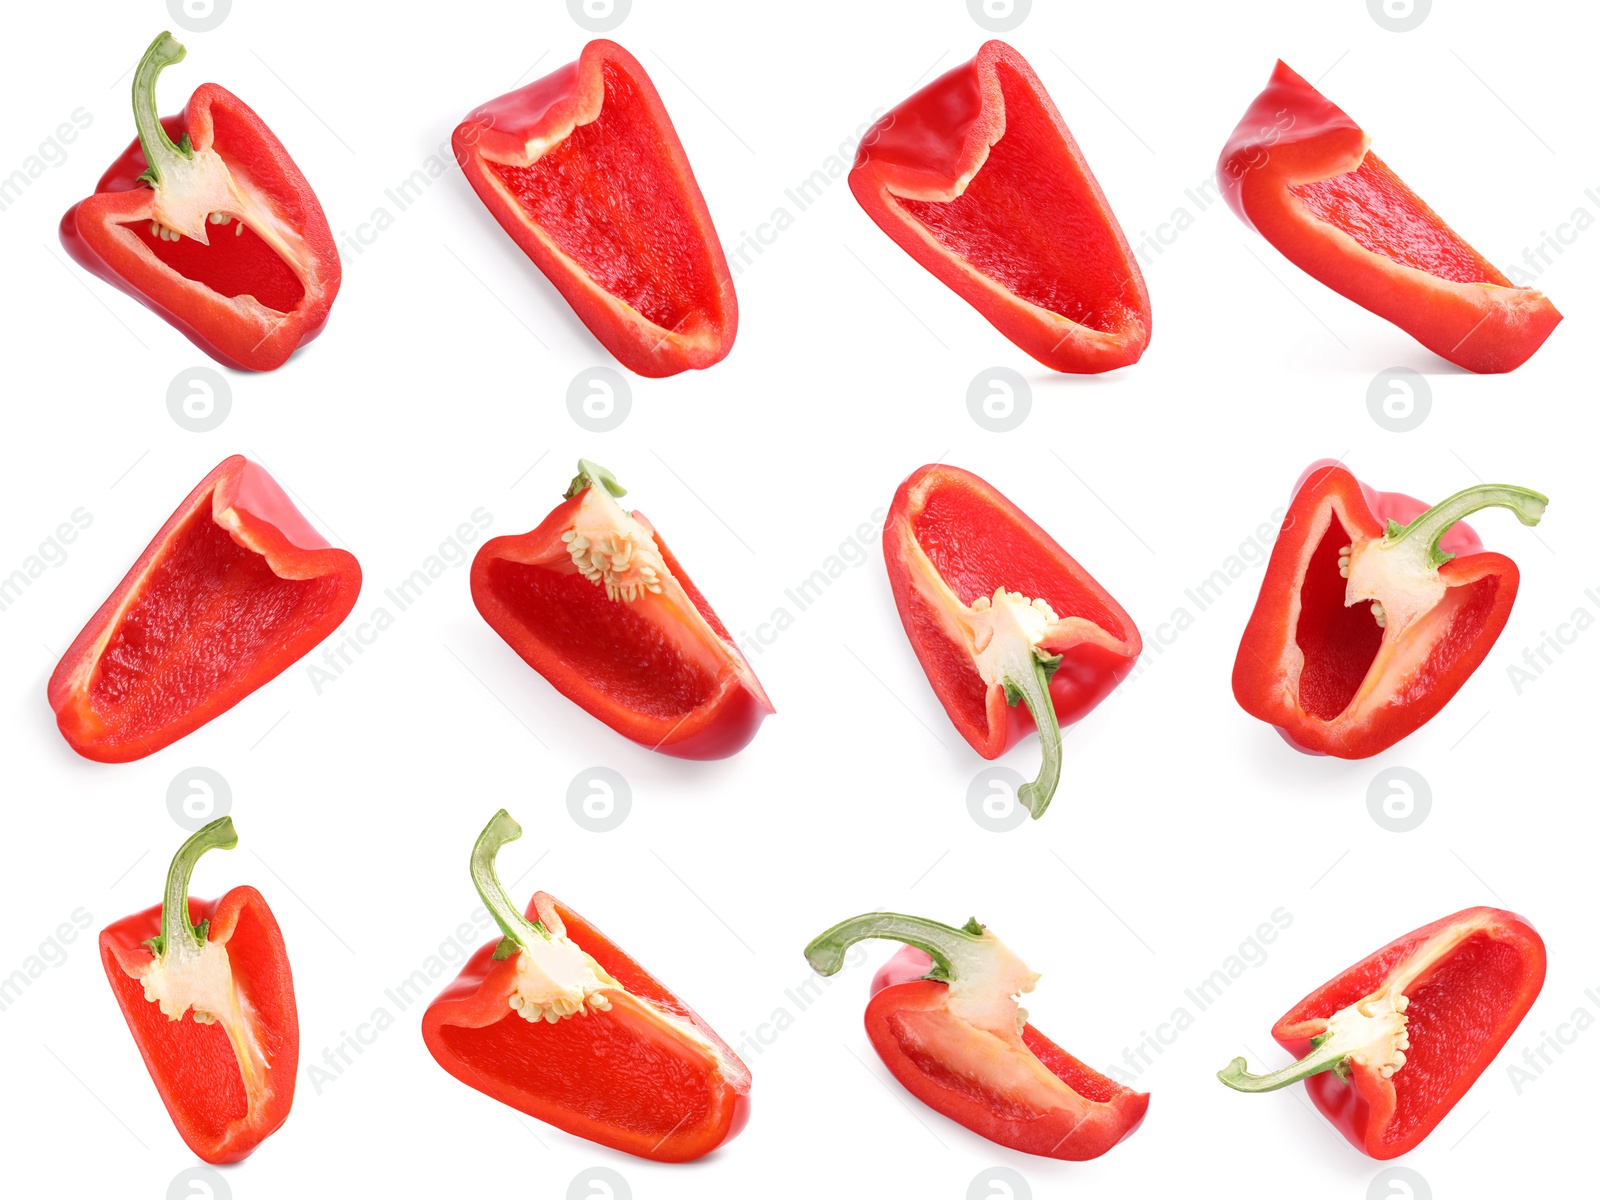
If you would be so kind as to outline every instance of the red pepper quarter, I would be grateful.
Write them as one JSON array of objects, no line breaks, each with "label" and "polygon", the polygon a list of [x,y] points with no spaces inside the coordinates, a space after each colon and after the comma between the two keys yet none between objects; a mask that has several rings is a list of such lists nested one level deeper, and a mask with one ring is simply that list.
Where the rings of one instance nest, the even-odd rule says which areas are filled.
[{"label": "red pepper quarter", "polygon": [[252,886],[234,887],[216,901],[199,901],[186,895],[195,864],[207,850],[238,845],[230,817],[204,826],[179,849],[170,866],[163,903],[109,925],[98,936],[103,968],[148,1071],[179,1134],[194,1153],[209,1164],[241,1161],[283,1124],[291,1109],[298,1061],[299,1031],[292,974],[280,928],[262,895]]},{"label": "red pepper quarter", "polygon": [[1273,1039],[1300,1061],[1264,1076],[1250,1075],[1245,1058],[1236,1058],[1218,1077],[1231,1088],[1247,1092],[1272,1091],[1303,1080],[1314,1104],[1356,1148],[1376,1159],[1391,1159],[1414,1149],[1439,1124],[1493,1060],[1528,1012],[1542,987],[1546,971],[1545,944],[1522,917],[1499,909],[1480,907],[1462,911],[1406,934],[1325,983],[1293,1007],[1272,1028]]},{"label": "red pepper quarter", "polygon": [[723,758],[744,747],[774,708],[726,628],[642,513],[624,511],[615,500],[627,493],[609,471],[583,459],[563,501],[530,533],[490,539],[474,557],[470,588],[479,613],[519,656],[573,702],[629,739],[663,753],[691,759]]},{"label": "red pepper quarter", "polygon": [[818,937],[805,950],[809,964],[824,976],[839,971],[847,948],[864,938],[888,938],[908,944],[874,977],[865,1028],[877,1054],[897,1080],[924,1104],[992,1142],[1030,1154],[1075,1161],[1097,1158],[1132,1133],[1143,1120],[1150,1098],[1093,1071],[1029,1024],[1014,996],[1031,991],[1039,977],[976,920],[959,929],[921,918],[891,913],[870,913],[842,922]]},{"label": "red pepper quarter", "polygon": [[331,232],[315,193],[280,141],[253,110],[222,87],[208,82],[194,91],[182,115],[159,119],[153,90],[161,69],[184,59],[185,48],[164,32],[149,48],[134,73],[133,104],[139,136],[106,172],[92,195],[67,211],[60,225],[61,243],[78,264],[156,312],[217,361],[240,370],[271,371],[322,330],[341,282],[341,267]]},{"label": "red pepper quarter", "polygon": [[926,676],[957,730],[986,759],[995,759],[1033,728],[1039,731],[1043,758],[1039,779],[1019,789],[1019,799],[1036,818],[1043,814],[1058,784],[1061,760],[1060,727],[1081,720],[1130,672],[1142,648],[1139,632],[1125,610],[1039,526],[983,479],[959,468],[935,464],[915,470],[896,490],[883,533],[884,557],[900,618]]},{"label": "red pepper quarter", "polygon": [[1303,475],[1269,560],[1257,602],[1241,641],[1233,672],[1233,693],[1244,711],[1276,727],[1289,743],[1308,752],[1352,759],[1374,756],[1416,730],[1438,713],[1484,660],[1509,618],[1521,576],[1512,560],[1486,551],[1462,518],[1488,506],[1508,507],[1525,526],[1539,523],[1547,498],[1524,488],[1485,484],[1461,492],[1430,508],[1406,495],[1369,490],[1337,462],[1324,461]]},{"label": "red pepper quarter", "polygon": [[263,467],[233,455],[208,474],[175,511],[64,654],[48,682],[48,698],[63,736],[77,753],[101,762],[123,762],[145,757],[205,724],[281,673],[334,631],[354,606],[362,577],[356,558],[322,540]]},{"label": "red pepper quarter", "polygon": [[1296,266],[1335,291],[1399,327],[1436,354],[1474,373],[1507,372],[1521,365],[1541,346],[1562,317],[1542,292],[1515,285],[1447,225],[1369,149],[1370,137],[1346,114],[1280,60],[1265,90],[1253,102],[1221,153],[1217,173],[1225,198],[1236,213]]},{"label": "red pepper quarter", "polygon": [[473,111],[452,136],[457,161],[490,213],[564,297],[591,332],[621,363],[641,375],[656,377],[713,366],[731,350],[737,327],[737,301],[722,246],[678,135],[647,73],[635,58],[616,43],[598,39],[585,46],[578,61]]},{"label": "red pepper quarter", "polygon": [[506,936],[482,947],[424,1013],[421,1033],[432,1056],[453,1077],[500,1102],[572,1134],[636,1156],[668,1163],[699,1159],[739,1133],[749,1117],[750,1072],[707,1023],[599,931],[543,891],[535,894],[524,915],[517,913],[494,871],[498,848],[521,835],[521,828],[501,809],[474,846],[471,870],[476,888]]},{"label": "red pepper quarter", "polygon": [[1097,373],[1136,363],[1148,343],[1151,326],[1150,300],[1139,267],[1100,187],[1040,79],[1019,52],[1000,40],[990,40],[971,61],[944,74],[887,113],[865,134],[849,177],[850,189],[870,218],[917,262],[964,299],[1008,339],[1043,364],[1060,372]]}]

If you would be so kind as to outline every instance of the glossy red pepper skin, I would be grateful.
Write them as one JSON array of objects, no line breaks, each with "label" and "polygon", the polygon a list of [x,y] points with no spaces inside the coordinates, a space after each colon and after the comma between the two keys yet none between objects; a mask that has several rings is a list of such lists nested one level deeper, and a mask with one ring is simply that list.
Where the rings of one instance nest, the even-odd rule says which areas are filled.
[{"label": "glossy red pepper skin", "polygon": [[1395,643],[1376,625],[1364,604],[1345,607],[1345,583],[1335,568],[1339,546],[1383,538],[1389,519],[1405,524],[1428,507],[1407,495],[1370,490],[1341,465],[1324,460],[1302,476],[1267,565],[1259,597],[1242,637],[1233,672],[1233,693],[1244,711],[1270,724],[1298,750],[1349,759],[1371,758],[1417,730],[1443,708],[1483,661],[1507,623],[1521,579],[1516,565],[1504,555],[1485,551],[1475,533],[1460,521],[1445,534],[1440,548],[1458,555],[1438,569],[1447,594],[1422,626]]},{"label": "glossy red pepper skin", "polygon": [[[645,516],[633,511],[696,611],[691,620],[660,596],[644,596],[630,603],[609,599],[602,588],[573,573],[562,541],[585,498],[582,492],[557,506],[533,531],[490,539],[474,558],[470,583],[474,604],[485,620],[521,658],[566,697],[628,739],[665,754],[688,759],[717,759],[736,753],[751,740],[773,706],[725,627]],[[703,667],[707,658],[721,663],[715,674]]]},{"label": "glossy red pepper skin", "polygon": [[1022,350],[1055,371],[1095,374],[1137,362],[1149,341],[1151,325],[1150,301],[1140,269],[1110,206],[1043,84],[1020,53],[1001,41],[985,42],[974,59],[940,77],[891,110],[865,135],[848,178],[851,190],[869,217],[911,257],[959,295]]},{"label": "glossy red pepper skin", "polygon": [[208,474],[183,501],[64,654],[48,682],[48,698],[63,736],[77,753],[100,762],[126,762],[149,755],[205,724],[281,673],[333,632],[353,608],[360,588],[361,570],[351,553],[328,546],[263,467],[233,455]]},{"label": "glossy red pepper skin", "polygon": [[296,349],[321,333],[341,284],[342,270],[332,233],[313,189],[276,136],[251,108],[218,84],[206,83],[195,90],[182,114],[161,119],[174,142],[186,136],[199,152],[214,148],[239,178],[247,178],[258,199],[271,211],[290,257],[284,258],[252,229],[240,236],[231,225],[213,227],[208,247],[188,239],[172,244],[150,234],[153,190],[138,178],[149,165],[137,137],[101,177],[94,194],[67,210],[59,229],[62,245],[79,265],[149,307],[217,361],[238,370],[268,371],[282,365]]},{"label": "glossy red pepper skin", "polygon": [[1546,975],[1546,951],[1540,936],[1523,918],[1500,909],[1481,907],[1465,910],[1404,935],[1340,974],[1300,1001],[1273,1026],[1272,1037],[1296,1059],[1310,1052],[1310,1039],[1324,1028],[1328,1016],[1376,991],[1395,972],[1406,971],[1426,952],[1424,976],[1407,993],[1411,1044],[1405,1065],[1386,1080],[1374,1067],[1351,1061],[1347,1083],[1329,1070],[1305,1080],[1312,1102],[1356,1148],[1376,1159],[1391,1159],[1414,1149],[1452,1109],[1507,1042],[1536,999]]},{"label": "glossy red pepper skin", "polygon": [[898,952],[874,977],[865,1018],[866,1031],[878,1055],[897,1080],[923,1103],[990,1141],[1024,1152],[1062,1160],[1081,1161],[1101,1156],[1139,1127],[1148,1109],[1149,1095],[1132,1091],[1086,1066],[1028,1023],[1020,1032],[1024,1045],[1068,1090],[1057,1106],[1044,1108],[1020,1095],[998,1059],[989,1078],[953,1077],[949,1063],[971,1060],[960,1048],[979,1048],[994,1040],[947,1011],[948,984],[925,979],[932,964],[928,954],[909,945]]},{"label": "glossy red pepper skin", "polygon": [[1563,318],[1538,290],[1516,286],[1453,231],[1368,148],[1370,139],[1348,115],[1280,61],[1264,91],[1253,102],[1221,153],[1216,176],[1232,209],[1296,266],[1335,291],[1399,327],[1436,354],[1471,372],[1509,372],[1528,360]]},{"label": "glossy red pepper skin", "polygon": [[1063,657],[1048,686],[1058,720],[1065,727],[1085,717],[1131,672],[1143,645],[1131,617],[1051,536],[986,481],[960,468],[932,463],[913,472],[897,489],[883,531],[884,558],[900,618],[926,676],[953,724],[976,752],[994,760],[1036,727],[1025,704],[1008,705],[1001,684],[984,685],[970,647],[950,634],[949,616],[918,582],[920,562],[927,561],[964,605],[1001,587],[1047,601],[1061,618],[1081,617],[1083,624],[1072,634],[1045,640],[1044,648]]},{"label": "glossy red pepper skin", "polygon": [[577,62],[474,110],[456,129],[452,139],[457,161],[490,213],[564,297],[593,335],[624,365],[642,376],[658,377],[714,365],[729,353],[738,327],[737,301],[723,249],[682,145],[654,85],[640,63],[619,45],[601,38],[586,45]]},{"label": "glossy red pepper skin", "polygon": [[220,1023],[198,1024],[188,1015],[170,1021],[131,974],[150,962],[152,955],[143,943],[161,933],[162,908],[160,904],[117,921],[100,932],[99,945],[104,970],[147,1069],[182,1139],[197,1156],[208,1163],[223,1164],[242,1160],[285,1122],[293,1102],[300,1037],[292,975],[281,931],[267,903],[255,888],[241,885],[215,901],[187,900],[191,924],[209,921],[207,941],[228,945],[235,986],[248,1003],[251,1025],[270,1062],[262,1094],[249,1096],[232,1046]]},{"label": "glossy red pepper skin", "polygon": [[[516,957],[492,960],[497,941],[484,944],[424,1013],[421,1032],[431,1054],[453,1077],[502,1103],[573,1134],[626,1153],[667,1163],[698,1159],[737,1135],[749,1120],[750,1072],[710,1026],[653,976],[584,919],[542,892],[526,907],[528,921],[539,921],[541,901],[553,906],[569,937],[629,992],[608,991],[611,1008],[553,1022],[530,1023],[509,1009],[508,998],[515,989]],[[712,1046],[715,1053],[648,1012],[650,1008],[691,1029]]]}]

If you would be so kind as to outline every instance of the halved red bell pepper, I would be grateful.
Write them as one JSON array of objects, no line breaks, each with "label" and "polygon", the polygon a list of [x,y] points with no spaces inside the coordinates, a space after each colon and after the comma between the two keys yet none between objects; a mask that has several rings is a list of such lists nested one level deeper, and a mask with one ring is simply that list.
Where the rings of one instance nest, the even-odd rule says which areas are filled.
[{"label": "halved red bell pepper", "polygon": [[475,109],[453,132],[455,158],[490,213],[558,290],[597,339],[624,365],[643,376],[659,377],[712,366],[730,352],[737,328],[737,305],[730,271],[703,197],[672,122],[643,66],[621,46],[601,38],[585,46],[577,62]]},{"label": "halved red bell pepper", "polygon": [[1014,344],[1045,365],[1061,372],[1097,373],[1136,363],[1149,342],[1151,302],[1135,258],[1100,187],[1040,79],[1020,53],[1002,41],[990,40],[971,61],[943,75],[889,111],[865,134],[849,177],[850,189],[870,218],[917,262],[962,297]]},{"label": "halved red bell pepper", "polygon": [[1391,1159],[1414,1149],[1452,1109],[1504,1046],[1536,999],[1546,974],[1546,950],[1540,936],[1522,917],[1500,909],[1477,907],[1459,912],[1403,936],[1343,972],[1305,997],[1273,1026],[1272,1037],[1299,1061],[1264,1076],[1251,1075],[1242,1057],[1217,1074],[1230,1087],[1243,1092],[1273,1091],[1304,1079],[1313,1103],[1355,1147],[1375,1159]]},{"label": "halved red bell pepper", "polygon": [[962,469],[935,464],[915,470],[896,490],[883,533],[884,557],[901,622],[933,689],[959,733],[986,759],[995,759],[1033,728],[1039,730],[1043,759],[1038,779],[1020,788],[1018,798],[1036,818],[1043,814],[1058,784],[1061,764],[1060,727],[1083,719],[1131,670],[1143,645],[1131,617],[1053,538],[987,482]]},{"label": "halved red bell pepper", "polygon": [[1521,578],[1515,564],[1503,555],[1485,552],[1473,531],[1458,522],[1471,513],[1492,506],[1509,508],[1525,526],[1538,524],[1548,499],[1527,489],[1498,485],[1471,487],[1430,508],[1406,495],[1369,490],[1342,466],[1326,459],[1303,474],[1267,566],[1258,600],[1243,635],[1233,671],[1233,693],[1246,712],[1275,726],[1288,742],[1308,752],[1358,760],[1380,753],[1433,718],[1481,664],[1508,621]]},{"label": "halved red bell pepper", "polygon": [[588,922],[544,892],[536,892],[524,915],[516,912],[493,866],[499,848],[522,833],[503,808],[493,817],[474,846],[470,867],[474,885],[505,936],[475,953],[452,984],[429,1005],[422,1018],[423,1039],[436,1061],[458,1080],[500,1102],[572,1134],[636,1156],[668,1163],[699,1159],[739,1133],[748,1120],[751,1077],[747,1068],[705,1021]]},{"label": "halved red bell pepper", "polygon": [[627,738],[656,751],[689,759],[713,759],[733,754],[747,743],[773,708],[750,666],[713,610],[642,513],[623,510],[615,501],[627,492],[607,469],[582,459],[564,501],[529,533],[493,538],[475,555],[470,586],[477,610],[512,649],[565,696]]},{"label": "halved red bell pepper", "polygon": [[241,1161],[285,1122],[292,1104],[298,1060],[299,1030],[293,981],[282,934],[266,901],[253,886],[235,887],[213,902],[187,896],[194,865],[207,850],[238,845],[230,817],[205,825],[181,846],[170,865],[163,902],[111,924],[99,934],[103,968],[147,1069],[181,1138],[198,1157],[211,1164]]},{"label": "halved red bell pepper", "polygon": [[126,762],[149,755],[205,724],[281,673],[335,630],[354,606],[360,589],[361,569],[350,552],[332,548],[310,525],[264,468],[234,455],[210,472],[184,500],[63,655],[48,683],[48,697],[63,736],[79,755],[102,762]]},{"label": "halved red bell pepper", "polygon": [[1369,149],[1370,137],[1347,115],[1280,60],[1266,88],[1250,106],[1220,155],[1217,174],[1224,196],[1236,213],[1296,266],[1345,297],[1398,326],[1436,354],[1468,370],[1485,373],[1510,371],[1529,359],[1563,318],[1542,292],[1515,285],[1446,224]]},{"label": "halved red bell pepper", "polygon": [[888,938],[907,945],[876,974],[865,1016],[865,1028],[877,1054],[897,1080],[923,1103],[990,1141],[1031,1154],[1076,1161],[1099,1157],[1133,1132],[1143,1120],[1150,1099],[1100,1074],[1061,1049],[1029,1023],[1015,996],[1032,991],[1039,976],[975,919],[958,929],[918,917],[879,912],[855,917],[827,930],[805,948],[807,962],[823,976],[839,971],[847,948],[865,938]]},{"label": "halved red bell pepper", "polygon": [[271,371],[322,330],[341,282],[341,268],[333,237],[314,191],[279,140],[253,110],[222,87],[207,82],[195,90],[181,116],[159,118],[154,87],[162,68],[182,60],[186,49],[164,32],[149,48],[134,73],[133,104],[138,137],[98,181],[95,194],[69,209],[60,225],[61,244],[81,266],[148,306],[220,363],[243,370]]}]

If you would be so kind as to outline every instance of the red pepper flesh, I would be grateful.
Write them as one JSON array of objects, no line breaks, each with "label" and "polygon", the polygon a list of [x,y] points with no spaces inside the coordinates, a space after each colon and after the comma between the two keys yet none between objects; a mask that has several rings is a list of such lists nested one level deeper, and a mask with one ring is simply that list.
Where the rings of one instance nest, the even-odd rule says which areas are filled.
[{"label": "red pepper flesh", "polygon": [[208,474],[184,500],[63,655],[49,681],[48,698],[63,736],[79,755],[102,762],[123,762],[145,757],[205,724],[281,673],[333,632],[353,608],[360,588],[361,568],[349,552],[328,546],[263,467],[233,455]]},{"label": "red pepper flesh", "polygon": [[[1406,934],[1340,974],[1305,997],[1273,1026],[1273,1039],[1302,1062],[1268,1077],[1249,1076],[1242,1058],[1220,1074],[1229,1085],[1247,1091],[1271,1090],[1303,1077],[1314,1104],[1356,1148],[1376,1159],[1391,1159],[1414,1149],[1454,1107],[1511,1037],[1540,992],[1546,973],[1546,948],[1536,931],[1521,917],[1497,908],[1479,907],[1462,911]],[[1337,1051],[1326,1039],[1338,1016],[1360,1005],[1380,1015],[1398,1007],[1405,1036],[1398,1066],[1382,1063],[1382,1055],[1358,1051],[1322,1065],[1317,1059]],[[1403,996],[1403,1002],[1389,1006],[1390,995]]]},{"label": "red pepper flesh", "polygon": [[452,139],[457,161],[490,213],[564,297],[594,336],[623,364],[640,375],[656,377],[713,366],[731,350],[737,327],[737,301],[723,249],[681,143],[653,84],[640,63],[618,44],[602,39],[586,44],[577,62],[474,110],[456,129]]},{"label": "red pepper flesh", "polygon": [[[1054,539],[990,484],[961,468],[935,464],[915,470],[897,489],[883,532],[884,557],[900,618],[926,676],[957,730],[982,757],[993,760],[1032,730],[1060,741],[1054,729],[1083,719],[1131,670],[1143,645],[1131,617]],[[1030,696],[1026,670],[984,673],[977,625],[998,589],[1047,605],[1052,618],[1033,647],[1048,678],[1047,702],[1053,713],[1041,726],[1035,709],[1046,695]],[[1022,797],[1036,816],[1041,815],[1055,784],[1051,781]],[[1046,773],[1053,743],[1045,740]],[[1026,704],[1014,703],[1019,689]]]},{"label": "red pepper flesh", "polygon": [[[154,999],[148,999],[140,976],[155,960],[150,943],[164,936],[163,903],[110,924],[98,936],[103,968],[150,1075],[181,1138],[197,1156],[211,1164],[241,1161],[285,1122],[292,1104],[298,1062],[299,1030],[293,981],[282,933],[266,901],[254,887],[240,885],[213,902],[183,897],[189,926],[202,930],[205,942],[225,949],[242,1024],[232,1030],[260,1052],[266,1063],[247,1072],[231,1035],[228,1017],[217,1013],[203,1023],[190,1011],[170,1019]],[[226,837],[212,845],[229,847],[236,842],[228,818],[222,819]]]},{"label": "red pepper flesh", "polygon": [[[491,538],[475,556],[471,574],[471,594],[480,614],[520,657],[568,698],[624,736],[644,746],[679,758],[710,759],[731,755],[748,743],[773,706],[725,627],[648,520],[640,512],[625,513],[614,502],[625,491],[605,469],[580,460],[580,472],[565,500],[529,533]],[[626,553],[597,572],[595,555],[603,545]],[[574,559],[575,541],[586,535],[595,541],[581,569]]]},{"label": "red pepper flesh", "polygon": [[[499,910],[505,894],[491,871],[493,850],[522,832],[501,810],[478,843],[488,847],[492,887],[479,893],[509,936],[481,947],[423,1014],[422,1037],[435,1060],[455,1078],[498,1101],[576,1136],[637,1156],[664,1162],[682,1162],[702,1157],[738,1134],[749,1119],[750,1072],[714,1030],[681,1000],[591,924],[544,892],[536,893],[522,918]],[[571,943],[600,970],[602,987],[580,997],[574,1013],[526,1017],[511,1006],[519,997],[519,945],[546,938]]]},{"label": "red pepper flesh", "polygon": [[1430,509],[1406,495],[1369,490],[1342,466],[1330,461],[1312,465],[1297,489],[1266,569],[1261,591],[1242,638],[1233,673],[1233,693],[1244,711],[1274,726],[1293,745],[1308,752],[1352,759],[1371,757],[1412,733],[1438,713],[1484,660],[1509,618],[1521,576],[1512,560],[1487,551],[1459,517],[1489,504],[1511,507],[1523,524],[1537,523],[1546,498],[1521,488],[1472,488]]},{"label": "red pepper flesh", "polygon": [[1097,373],[1136,363],[1149,341],[1151,305],[1141,272],[1111,208],[1044,86],[1022,55],[1002,41],[990,40],[971,61],[948,72],[892,109],[864,137],[849,177],[850,188],[867,215],[909,255],[964,299],[1013,343],[1045,365],[1060,372]]},{"label": "red pepper flesh", "polygon": [[[874,976],[864,1021],[873,1048],[896,1079],[922,1103],[984,1138],[1019,1151],[1061,1160],[1080,1161],[1099,1157],[1136,1130],[1146,1114],[1150,1095],[1135,1092],[1091,1069],[1033,1027],[1006,994],[993,996],[995,1021],[975,1020],[954,996],[963,981],[959,958],[953,967],[928,953],[941,943],[964,936],[980,954],[993,939],[974,921],[959,931],[897,914],[869,914],[843,923],[817,938],[805,951],[814,969],[831,975],[842,962],[843,949],[860,937],[881,936],[917,942],[902,949]],[[1022,973],[995,984],[995,990],[1019,983],[1029,991],[1036,976],[1022,968]],[[996,952],[1016,961],[1001,945]]]},{"label": "red pepper flesh", "polygon": [[1482,373],[1507,372],[1523,364],[1542,344],[1562,318],[1542,292],[1514,284],[1450,228],[1369,149],[1370,137],[1347,115],[1280,60],[1266,88],[1251,105],[1220,155],[1217,173],[1225,198],[1236,213],[1296,266],[1335,291],[1398,326],[1436,354],[1468,370]]},{"label": "red pepper flesh", "polygon": [[273,370],[322,330],[340,286],[341,268],[333,237],[314,191],[281,143],[256,113],[225,89],[209,82],[196,89],[181,115],[156,120],[153,91],[156,73],[185,56],[183,48],[164,33],[151,47],[134,78],[135,113],[142,132],[102,176],[93,194],[64,215],[59,232],[63,247],[81,266],[156,312],[217,361],[240,370]]}]

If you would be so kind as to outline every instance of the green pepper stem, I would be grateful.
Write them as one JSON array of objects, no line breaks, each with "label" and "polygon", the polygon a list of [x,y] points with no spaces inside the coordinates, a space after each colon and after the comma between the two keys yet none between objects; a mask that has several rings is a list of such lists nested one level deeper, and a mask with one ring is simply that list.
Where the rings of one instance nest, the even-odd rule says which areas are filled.
[{"label": "green pepper stem", "polygon": [[923,918],[888,912],[873,912],[854,917],[833,926],[808,944],[803,953],[814,971],[826,976],[841,970],[846,950],[860,940],[883,938],[902,942],[927,952],[935,963],[929,977],[954,982],[962,963],[983,940],[983,931],[975,919],[959,929]]},{"label": "green pepper stem", "polygon": [[484,904],[502,931],[504,937],[494,953],[495,960],[503,959],[520,950],[530,952],[534,943],[550,940],[540,925],[529,922],[511,901],[496,872],[495,861],[499,848],[521,837],[523,829],[503,808],[493,816],[476,841],[471,856],[470,869],[473,882]]},{"label": "green pepper stem", "polygon": [[163,898],[160,935],[146,942],[155,957],[161,958],[170,953],[180,955],[204,948],[209,920],[193,925],[189,919],[188,890],[194,868],[202,855],[212,849],[231,849],[237,846],[238,839],[230,817],[225,816],[202,827],[181,845],[170,864]]},{"label": "green pepper stem", "polygon": [[1426,549],[1427,563],[1436,568],[1455,556],[1439,548],[1439,541],[1453,525],[1473,513],[1489,507],[1502,507],[1511,510],[1523,525],[1537,526],[1548,504],[1548,497],[1531,490],[1507,485],[1479,485],[1456,493],[1425,511],[1403,527],[1391,520],[1385,539],[1389,545],[1407,541]]},{"label": "green pepper stem", "polygon": [[626,495],[627,491],[609,470],[587,459],[579,459],[578,464],[578,474],[572,481],[565,494],[565,498],[570,499],[591,486],[598,488],[613,497],[618,498]]},{"label": "green pepper stem", "polygon": [[1218,1079],[1229,1087],[1240,1092],[1253,1093],[1275,1091],[1329,1070],[1339,1070],[1343,1060],[1348,1057],[1348,1050],[1320,1037],[1313,1040],[1311,1052],[1295,1063],[1264,1075],[1254,1075],[1249,1072],[1247,1060],[1242,1057],[1236,1058],[1224,1069],[1217,1073]]},{"label": "green pepper stem", "polygon": [[1026,705],[1038,730],[1042,759],[1038,775],[1034,781],[1022,785],[1018,790],[1018,799],[1028,810],[1034,819],[1041,817],[1050,803],[1059,783],[1062,760],[1062,737],[1049,688],[1052,665],[1059,665],[1059,657],[1046,664],[1035,654],[1030,654],[1031,670],[1020,679],[1008,675],[1002,682],[1006,690],[1008,702],[1014,704],[1019,697]]},{"label": "green pepper stem", "polygon": [[173,143],[162,125],[155,95],[156,80],[163,69],[182,60],[187,50],[166,31],[153,41],[136,68],[132,87],[133,109],[140,144],[148,167],[140,178],[160,187],[163,173],[178,162],[190,160],[194,156],[186,135],[182,146]]}]

